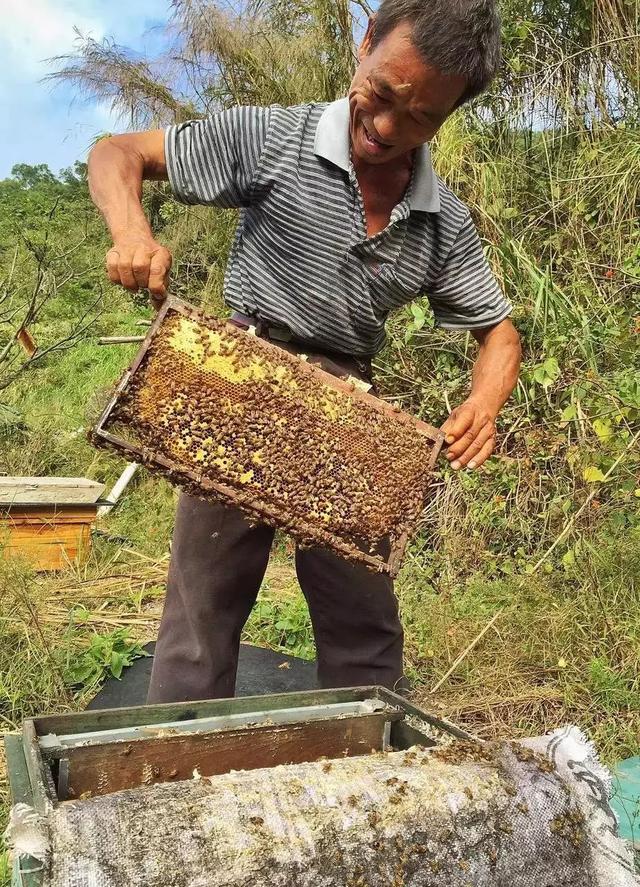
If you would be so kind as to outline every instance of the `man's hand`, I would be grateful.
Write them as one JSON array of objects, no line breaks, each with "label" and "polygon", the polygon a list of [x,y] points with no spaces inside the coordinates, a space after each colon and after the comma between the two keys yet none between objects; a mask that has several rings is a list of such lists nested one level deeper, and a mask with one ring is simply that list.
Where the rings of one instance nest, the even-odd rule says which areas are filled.
[{"label": "man's hand", "polygon": [[496,439],[495,417],[480,401],[474,400],[473,395],[452,411],[442,427],[448,447],[446,455],[455,471],[465,467],[473,469],[483,464],[494,451]]},{"label": "man's hand", "polygon": [[172,257],[169,251],[150,236],[127,236],[116,240],[113,247],[107,254],[106,261],[108,275],[111,281],[135,292],[142,288],[148,288],[153,302],[157,307],[163,302],[167,295]]},{"label": "man's hand", "polygon": [[483,464],[495,449],[496,434],[495,419],[516,386],[521,357],[519,335],[508,318],[492,327],[471,331],[480,346],[478,356],[474,364],[471,394],[460,406],[454,409],[442,427],[448,447],[447,456],[455,470],[465,467],[473,469]]},{"label": "man's hand", "polygon": [[92,198],[107,222],[114,244],[106,258],[107,272],[111,281],[135,292],[141,288],[148,288],[157,308],[167,296],[168,277],[172,262],[171,253],[155,240],[142,206],[142,180],[167,180],[167,171],[164,150],[164,134],[162,130],[144,132],[106,137],[97,142],[90,153],[88,163],[89,185]]}]

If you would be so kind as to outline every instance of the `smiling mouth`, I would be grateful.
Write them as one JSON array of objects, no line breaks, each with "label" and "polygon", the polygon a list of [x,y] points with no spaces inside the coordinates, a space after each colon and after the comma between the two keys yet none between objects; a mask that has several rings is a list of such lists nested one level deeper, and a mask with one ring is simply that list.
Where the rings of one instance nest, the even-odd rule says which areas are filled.
[{"label": "smiling mouth", "polygon": [[376,148],[378,150],[387,150],[393,146],[385,143],[376,138],[370,134],[366,126],[363,123],[363,129],[365,137],[366,142],[372,147]]}]

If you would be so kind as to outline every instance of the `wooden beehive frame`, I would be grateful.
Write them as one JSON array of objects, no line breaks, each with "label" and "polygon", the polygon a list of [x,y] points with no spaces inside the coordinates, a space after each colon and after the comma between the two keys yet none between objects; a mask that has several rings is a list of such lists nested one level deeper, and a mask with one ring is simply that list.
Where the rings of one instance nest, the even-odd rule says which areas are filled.
[{"label": "wooden beehive frame", "polygon": [[[239,507],[251,516],[276,526],[283,526],[283,510],[257,498],[254,493],[246,493],[222,482],[213,480],[195,472],[191,468],[145,446],[139,446],[110,431],[116,410],[169,312],[173,312],[193,321],[206,324],[207,319],[203,312],[175,298],[170,298],[164,304],[156,316],[131,366],[124,374],[91,435],[93,442],[122,452],[129,458],[154,468],[178,484],[182,482]],[[353,383],[333,376],[312,363],[296,357],[301,372],[312,376],[329,388],[346,394],[354,401],[364,403],[378,412],[387,414],[393,421],[411,425],[433,443],[425,473],[432,471],[443,444],[444,436],[440,430],[363,391]],[[292,535],[329,547],[345,557],[361,561],[371,569],[396,575],[400,567],[411,529],[405,529],[393,543],[388,557],[356,550],[352,544],[302,518],[296,518],[296,530],[291,530]],[[277,346],[254,336],[252,345],[275,359],[281,359],[282,351]],[[229,326],[234,335],[247,335],[234,326]]]}]

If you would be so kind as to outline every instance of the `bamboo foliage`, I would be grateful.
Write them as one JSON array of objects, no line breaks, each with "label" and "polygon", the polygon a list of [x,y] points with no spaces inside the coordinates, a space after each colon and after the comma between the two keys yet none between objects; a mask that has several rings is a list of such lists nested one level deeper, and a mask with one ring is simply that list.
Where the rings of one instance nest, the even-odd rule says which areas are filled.
[{"label": "bamboo foliage", "polygon": [[285,0],[267,4],[258,0],[251,0],[236,10],[224,9],[208,0],[174,0],[172,18],[168,30],[171,41],[168,51],[151,61],[135,59],[111,41],[98,42],[78,35],[78,52],[52,60],[58,69],[50,76],[55,80],[70,82],[91,99],[107,100],[135,126],[165,124],[200,116],[234,104],[295,104],[308,101],[331,100],[345,93],[355,64],[354,31],[358,26],[358,8],[345,0],[312,0],[308,3]]},{"label": "bamboo foliage", "polygon": [[237,14],[224,11],[206,0],[174,0],[174,18],[183,44],[183,58],[190,71],[191,82],[204,85],[201,95],[208,111],[231,104],[293,104],[305,101],[331,100],[344,93],[349,83],[354,62],[353,35],[354,20],[348,1],[314,0],[309,5],[280,0],[270,5],[251,1]]},{"label": "bamboo foliage", "polygon": [[517,108],[521,116],[554,125],[579,126],[611,125],[630,116],[637,120],[640,94],[640,3],[636,0],[551,0],[541,3],[536,0],[505,0],[503,14],[507,64],[498,90],[503,110],[508,104],[512,117]]},{"label": "bamboo foliage", "polygon": [[[355,43],[371,11],[365,0],[245,0],[237,6],[224,6],[214,0],[173,0],[165,52],[154,59],[138,59],[111,41],[98,42],[80,35],[76,54],[57,58],[53,78],[72,83],[91,98],[110,101],[134,125],[160,125],[212,112],[235,103],[287,104],[334,99],[346,92],[355,64]],[[505,65],[493,91],[476,104],[481,120],[492,119],[502,135],[516,127],[532,130],[544,125],[571,130],[615,125],[621,118],[638,120],[640,89],[640,0],[546,0],[503,0]]]},{"label": "bamboo foliage", "polygon": [[143,123],[153,125],[190,119],[199,114],[198,107],[192,99],[180,95],[179,91],[169,85],[173,68],[165,58],[149,62],[132,58],[126,51],[109,39],[99,42],[90,37],[83,37],[78,31],[78,49],[77,54],[52,58],[52,64],[61,67],[49,77],[54,80],[64,81],[76,87],[77,91],[93,100],[108,101],[134,126]]}]

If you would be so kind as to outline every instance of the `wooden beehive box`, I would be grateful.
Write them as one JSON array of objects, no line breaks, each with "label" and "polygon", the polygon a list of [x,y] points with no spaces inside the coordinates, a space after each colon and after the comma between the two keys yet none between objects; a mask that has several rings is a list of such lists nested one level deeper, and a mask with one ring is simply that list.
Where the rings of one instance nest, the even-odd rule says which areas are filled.
[{"label": "wooden beehive box", "polygon": [[82,478],[38,477],[0,477],[0,543],[5,557],[22,556],[32,562],[38,571],[60,570],[72,563],[82,563],[87,557],[91,544],[91,529],[95,521],[104,485]]},{"label": "wooden beehive box", "polygon": [[237,699],[149,706],[36,718],[25,722],[22,735],[5,736],[12,800],[7,837],[13,852],[13,886],[31,887],[543,887],[638,887],[632,858],[613,831],[606,791],[606,776],[586,738],[572,727],[534,740],[482,742],[408,704],[406,700],[377,686]]},{"label": "wooden beehive box", "polygon": [[[22,734],[4,736],[13,805],[24,804],[45,819],[64,809],[86,810],[89,820],[92,802],[112,795],[135,794],[152,786],[171,786],[177,783],[243,771],[328,760],[345,760],[420,745],[427,748],[449,744],[453,739],[471,739],[461,730],[421,711],[399,696],[379,687],[362,687],[232,699],[157,705],[34,718],[24,722]],[[27,887],[49,887],[51,874],[48,865],[24,854],[15,858],[12,884]],[[176,822],[171,824],[177,836],[184,823]]]}]

